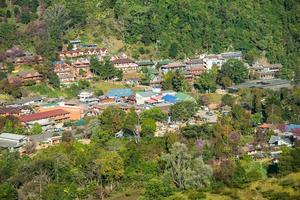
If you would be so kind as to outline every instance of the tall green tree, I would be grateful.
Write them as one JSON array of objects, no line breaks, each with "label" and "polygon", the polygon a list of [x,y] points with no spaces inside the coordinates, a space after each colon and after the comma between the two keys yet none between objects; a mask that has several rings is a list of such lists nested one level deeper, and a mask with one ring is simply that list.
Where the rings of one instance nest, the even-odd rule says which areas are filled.
[{"label": "tall green tree", "polygon": [[169,113],[172,119],[172,120],[177,121],[186,121],[193,117],[199,108],[197,104],[195,102],[185,101],[184,102],[180,102],[175,104],[171,106]]},{"label": "tall green tree", "polygon": [[124,121],[124,125],[123,130],[128,133],[133,134],[134,134],[136,126],[138,125],[139,121],[139,117],[134,108],[131,108],[128,113],[127,113],[125,118]]},{"label": "tall green tree", "polygon": [[155,199],[159,200],[169,196],[172,194],[172,189],[169,184],[167,184],[164,182],[162,180],[153,178],[154,179],[150,179],[147,183],[146,181],[145,187],[145,191],[143,195],[143,198],[146,200],[150,200]]},{"label": "tall green tree", "polygon": [[30,132],[32,135],[36,135],[41,134],[43,130],[40,124],[38,123],[34,123],[30,131]]},{"label": "tall green tree", "polygon": [[148,118],[144,118],[142,121],[141,128],[141,132],[142,136],[151,137],[153,137],[156,130],[156,123],[154,119]]},{"label": "tall green tree", "polygon": [[123,128],[123,124],[126,114],[122,109],[115,106],[111,106],[107,108],[106,108],[99,117],[101,128],[103,131],[107,131],[112,134],[113,134],[119,131]]},{"label": "tall green tree", "polygon": [[164,90],[173,90],[179,92],[185,91],[189,91],[191,88],[191,86],[187,82],[185,79],[183,72],[179,70],[174,71],[170,71],[163,76],[163,79],[162,86]]},{"label": "tall green tree", "polygon": [[211,92],[215,92],[217,88],[216,79],[216,78],[212,72],[206,72],[202,74],[201,74],[199,78],[196,80],[195,85],[194,83],[196,89],[197,89],[202,93]]},{"label": "tall green tree", "polygon": [[228,77],[231,80],[236,84],[244,82],[248,77],[249,70],[247,68],[244,63],[238,60],[233,59],[229,59],[226,63],[223,64],[219,73],[218,78],[220,80],[224,79],[224,77]]},{"label": "tall green tree", "polygon": [[178,45],[176,43],[172,43],[169,49],[169,56],[172,58],[176,58],[178,54]]},{"label": "tall green tree", "polygon": [[168,173],[171,177],[175,185],[180,189],[185,189],[186,185],[185,186],[186,180],[186,173],[188,172],[191,159],[191,155],[188,152],[186,145],[179,143],[174,143],[171,149],[170,148],[170,153],[168,154],[163,155],[162,159],[166,162],[166,173]]},{"label": "tall green tree", "polygon": [[172,79],[172,84],[173,90],[177,92],[188,91],[190,90],[190,86],[186,81],[184,75],[180,70],[176,70],[174,75]]},{"label": "tall green tree", "polygon": [[148,118],[152,119],[156,121],[162,121],[166,120],[166,114],[161,111],[162,110],[156,107],[155,107],[144,111],[143,112],[141,116],[143,117],[141,118]]},{"label": "tall green tree", "polygon": [[12,185],[8,183],[2,183],[4,184],[0,184],[0,199],[11,200],[18,200],[19,198],[18,199],[18,194],[16,188]]},{"label": "tall green tree", "polygon": [[197,188],[203,188],[209,186],[211,182],[212,174],[212,168],[204,163],[201,157],[194,158],[193,160],[191,156],[188,152],[186,145],[177,142],[173,144],[171,150],[170,148],[170,153],[162,155],[162,159],[166,164],[165,169],[165,173],[171,177],[176,187],[180,189]]}]

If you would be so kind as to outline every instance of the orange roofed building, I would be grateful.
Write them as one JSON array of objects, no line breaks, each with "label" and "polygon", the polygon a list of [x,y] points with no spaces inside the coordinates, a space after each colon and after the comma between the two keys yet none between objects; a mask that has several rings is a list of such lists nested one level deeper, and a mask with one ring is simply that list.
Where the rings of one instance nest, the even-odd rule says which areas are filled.
[{"label": "orange roofed building", "polygon": [[270,124],[267,124],[265,123],[261,125],[260,124],[259,128],[264,129],[270,129],[271,128]]},{"label": "orange roofed building", "polygon": [[46,119],[52,120],[56,122],[63,122],[69,119],[70,119],[70,112],[60,109],[57,109],[53,110],[42,112],[26,115],[22,116],[19,118],[22,123],[34,122],[38,122],[38,121]]},{"label": "orange roofed building", "polygon": [[84,108],[80,106],[74,105],[70,105],[64,104],[66,105],[61,105],[53,107],[40,107],[39,110],[40,112],[53,111],[58,109],[63,110],[69,113],[69,119],[72,120],[79,120],[84,117]]}]

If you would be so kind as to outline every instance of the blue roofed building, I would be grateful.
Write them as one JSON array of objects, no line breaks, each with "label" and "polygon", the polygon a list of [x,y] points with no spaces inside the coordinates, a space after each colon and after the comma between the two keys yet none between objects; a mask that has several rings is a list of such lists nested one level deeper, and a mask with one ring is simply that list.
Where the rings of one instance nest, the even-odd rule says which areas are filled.
[{"label": "blue roofed building", "polygon": [[124,89],[112,89],[109,91],[108,92],[107,96],[110,98],[119,98],[128,97],[132,95],[133,95],[133,93],[131,89],[126,88]]},{"label": "blue roofed building", "polygon": [[166,102],[174,104],[177,102],[177,98],[175,96],[167,94],[168,95],[163,96],[163,100]]},{"label": "blue roofed building", "polygon": [[153,91],[137,92],[136,95],[136,101],[137,105],[150,104],[154,106],[156,106],[159,104],[174,104],[180,102],[187,101],[191,101],[196,102],[196,100],[194,98],[187,94],[170,90],[165,90],[167,91]]},{"label": "blue roofed building", "polygon": [[294,130],[295,129],[300,129],[300,124],[288,124],[287,127],[287,132],[290,132]]}]

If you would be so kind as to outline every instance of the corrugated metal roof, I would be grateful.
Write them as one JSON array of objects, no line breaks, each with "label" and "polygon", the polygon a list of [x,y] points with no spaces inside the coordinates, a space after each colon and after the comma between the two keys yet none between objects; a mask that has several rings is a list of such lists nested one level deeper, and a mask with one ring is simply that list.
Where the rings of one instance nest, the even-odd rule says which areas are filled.
[{"label": "corrugated metal roof", "polygon": [[110,97],[120,98],[123,97],[128,97],[132,95],[133,93],[131,89],[125,88],[127,89],[113,89],[109,91],[107,96]]},{"label": "corrugated metal roof", "polygon": [[287,126],[287,131],[289,132],[293,130],[294,129],[299,129],[300,128],[300,124],[290,124],[288,125]]},{"label": "corrugated metal roof", "polygon": [[176,103],[177,102],[177,98],[174,96],[170,95],[166,95],[163,97],[164,101],[165,101],[169,103]]},{"label": "corrugated metal roof", "polygon": [[137,94],[145,98],[147,97],[151,97],[156,95],[158,94],[152,91],[147,91],[145,92],[138,92]]},{"label": "corrugated metal roof", "polygon": [[195,99],[189,95],[188,95],[184,93],[179,92],[174,96],[176,97],[178,101],[195,101]]},{"label": "corrugated metal roof", "polygon": [[9,133],[4,133],[0,134],[0,139],[7,140],[14,140],[18,141],[22,139],[25,139],[26,137],[25,135],[21,135]]},{"label": "corrugated metal roof", "polygon": [[20,146],[18,144],[18,142],[11,141],[3,140],[0,139],[0,147],[5,148],[12,148]]}]

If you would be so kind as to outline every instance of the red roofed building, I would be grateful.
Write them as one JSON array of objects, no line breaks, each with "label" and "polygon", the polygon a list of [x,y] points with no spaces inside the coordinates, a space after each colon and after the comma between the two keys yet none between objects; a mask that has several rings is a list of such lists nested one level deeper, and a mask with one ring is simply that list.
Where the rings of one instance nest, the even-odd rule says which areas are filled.
[{"label": "red roofed building", "polygon": [[206,68],[202,66],[197,66],[199,67],[192,67],[187,69],[187,72],[191,74],[192,76],[193,74],[193,77],[199,76],[200,75],[206,71]]},{"label": "red roofed building", "polygon": [[185,63],[177,62],[173,62],[175,63],[170,63],[166,65],[161,66],[161,71],[164,73],[166,73],[170,71],[182,70],[183,72],[186,68],[186,64]]},{"label": "red roofed building", "polygon": [[264,129],[270,129],[272,127],[268,124],[264,123],[265,124],[260,125],[259,128]]},{"label": "red roofed building", "polygon": [[78,80],[83,79],[88,79],[92,78],[92,74],[90,70],[90,63],[89,59],[79,59],[72,62],[72,66],[74,67],[75,71],[75,75]]},{"label": "red roofed building", "polygon": [[68,58],[72,58],[82,56],[84,55],[84,53],[80,51],[76,50],[72,50],[70,51],[64,51],[60,52],[58,56],[59,56],[60,59]]},{"label": "red roofed building", "polygon": [[106,48],[89,48],[84,51],[84,55],[89,56],[97,55],[101,56],[105,56],[107,53],[108,52]]},{"label": "red roofed building", "polygon": [[125,72],[128,71],[136,71],[138,66],[133,60],[126,58],[119,58],[117,59],[111,61],[111,62],[116,68],[121,70]]},{"label": "red roofed building", "polygon": [[19,84],[26,85],[31,83],[40,83],[43,79],[43,75],[36,71],[31,71],[33,72],[21,72],[16,75],[12,75],[8,77],[8,82],[11,84]]},{"label": "red roofed building", "polygon": [[54,62],[53,65],[54,72],[56,73],[59,79],[61,84],[70,84],[75,82],[75,74],[74,70],[72,66],[63,61],[57,61],[59,62]]},{"label": "red roofed building", "polygon": [[8,107],[0,107],[0,116],[10,116],[8,115],[20,116],[21,114],[21,110],[20,108]]},{"label": "red roofed building", "polygon": [[77,50],[63,51],[58,54],[59,59],[70,58],[75,58],[81,56],[93,56],[93,55],[97,56],[101,56],[101,57],[105,56],[108,52],[109,51],[105,48],[87,48],[89,49],[81,50]]},{"label": "red roofed building", "polygon": [[66,120],[70,119],[70,112],[68,112],[64,110],[60,109],[55,109],[57,110],[53,110],[42,112],[36,113],[28,115],[25,115],[20,117],[20,121],[24,123],[33,122],[41,120],[46,119],[52,120],[56,122],[62,122]]}]

